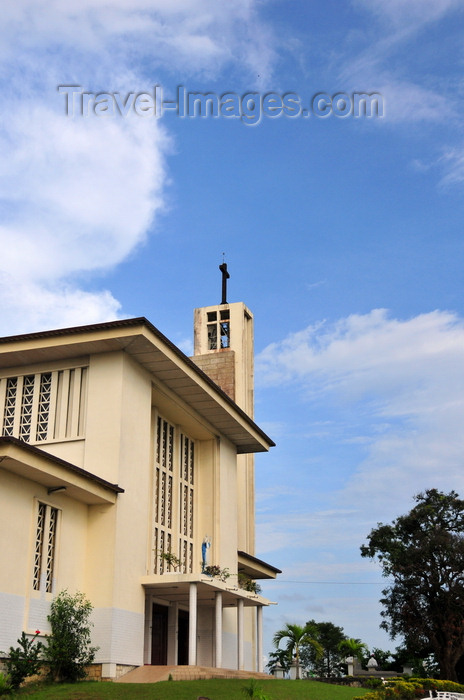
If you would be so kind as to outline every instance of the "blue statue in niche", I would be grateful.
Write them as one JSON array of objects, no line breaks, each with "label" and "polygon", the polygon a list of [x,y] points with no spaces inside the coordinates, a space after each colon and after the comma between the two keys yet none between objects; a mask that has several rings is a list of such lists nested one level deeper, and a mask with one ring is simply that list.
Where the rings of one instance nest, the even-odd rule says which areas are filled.
[{"label": "blue statue in niche", "polygon": [[202,573],[204,573],[207,565],[207,552],[211,545],[211,541],[210,537],[206,535],[203,541],[202,546]]}]

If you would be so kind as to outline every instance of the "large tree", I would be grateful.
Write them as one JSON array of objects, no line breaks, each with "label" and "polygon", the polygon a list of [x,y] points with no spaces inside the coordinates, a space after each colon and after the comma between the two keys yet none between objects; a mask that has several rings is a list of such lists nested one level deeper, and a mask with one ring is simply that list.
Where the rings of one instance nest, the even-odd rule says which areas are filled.
[{"label": "large tree", "polygon": [[301,658],[304,665],[310,667],[313,672],[318,676],[323,676],[330,677],[342,675],[344,668],[343,664],[344,657],[339,647],[340,643],[346,638],[342,627],[337,626],[331,622],[317,622],[314,620],[310,620],[306,623],[306,627],[310,630],[311,637],[318,642],[322,651],[315,649],[313,645],[303,645],[301,652]]},{"label": "large tree", "polygon": [[440,667],[440,677],[457,681],[456,664],[464,652],[464,503],[455,491],[445,494],[433,488],[415,496],[416,504],[408,514],[398,517],[390,526],[380,523],[368,536],[368,544],[361,547],[362,557],[378,558],[383,570],[383,575],[391,579],[391,584],[382,591],[383,617],[382,627],[394,638],[399,635],[403,636],[408,650],[418,654],[433,653]]}]

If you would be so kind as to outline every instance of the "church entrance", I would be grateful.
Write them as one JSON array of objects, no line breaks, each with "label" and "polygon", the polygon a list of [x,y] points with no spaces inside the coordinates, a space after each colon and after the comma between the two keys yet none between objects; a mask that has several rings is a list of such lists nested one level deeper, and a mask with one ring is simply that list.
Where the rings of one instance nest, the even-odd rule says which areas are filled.
[{"label": "church entrance", "polygon": [[178,610],[178,665],[188,665],[189,634],[189,612],[182,610]]},{"label": "church entrance", "polygon": [[167,650],[168,628],[168,606],[153,604],[152,629],[152,642],[151,665],[167,665]]}]

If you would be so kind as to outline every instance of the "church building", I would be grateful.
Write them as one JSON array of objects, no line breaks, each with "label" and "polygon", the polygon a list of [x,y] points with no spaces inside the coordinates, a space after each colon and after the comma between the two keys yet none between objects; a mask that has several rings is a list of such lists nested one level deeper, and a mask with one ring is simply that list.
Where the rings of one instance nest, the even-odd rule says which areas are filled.
[{"label": "church building", "polygon": [[[139,665],[190,665],[263,671],[262,611],[270,602],[261,595],[258,580],[275,578],[280,570],[255,557],[254,488],[254,453],[267,451],[274,444],[253,420],[253,316],[243,303],[227,303],[224,285],[222,303],[194,311],[194,356],[189,358],[144,317],[0,338],[0,620],[0,651],[15,645],[22,632],[48,634],[50,602],[58,591],[83,592],[93,607],[92,644],[99,647],[95,661],[97,676],[114,679]],[[228,275],[226,265],[221,266],[224,284]]]}]

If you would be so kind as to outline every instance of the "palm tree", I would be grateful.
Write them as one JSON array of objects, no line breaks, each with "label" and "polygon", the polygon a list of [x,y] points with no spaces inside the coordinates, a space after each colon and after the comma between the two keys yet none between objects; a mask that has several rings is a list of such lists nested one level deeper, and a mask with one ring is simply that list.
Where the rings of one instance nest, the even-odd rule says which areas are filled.
[{"label": "palm tree", "polygon": [[364,659],[364,655],[368,655],[368,649],[366,644],[362,643],[360,639],[350,638],[346,638],[340,642],[339,646],[339,650],[347,656],[351,656],[358,659],[362,663]]},{"label": "palm tree", "polygon": [[286,639],[287,643],[286,650],[290,655],[295,656],[296,664],[296,677],[300,679],[300,648],[304,645],[312,645],[318,655],[322,655],[322,649],[320,645],[316,640],[312,638],[310,630],[307,626],[303,626],[287,623],[284,628],[276,632],[273,639],[274,645],[278,648],[281,641]]}]

